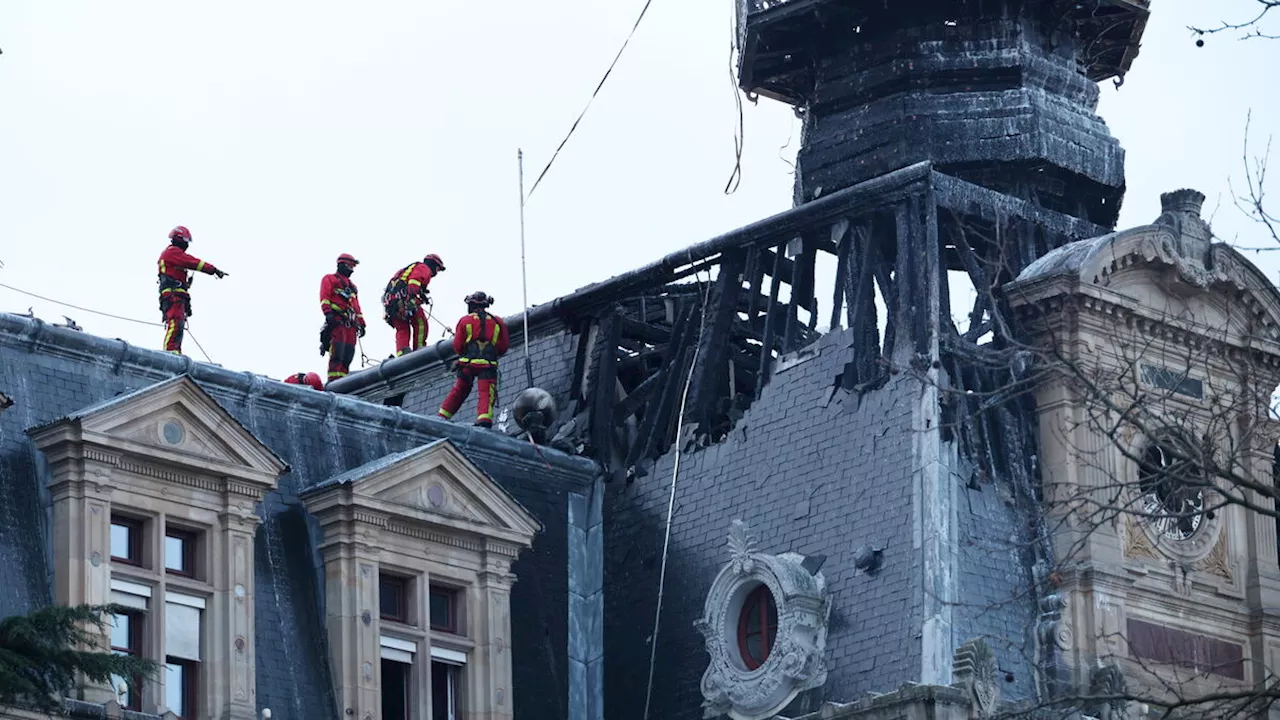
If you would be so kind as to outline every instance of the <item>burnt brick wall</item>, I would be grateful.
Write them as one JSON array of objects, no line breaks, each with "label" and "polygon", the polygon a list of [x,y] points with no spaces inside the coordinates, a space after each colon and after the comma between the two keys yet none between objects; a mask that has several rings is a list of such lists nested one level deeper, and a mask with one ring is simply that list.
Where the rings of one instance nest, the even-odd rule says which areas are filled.
[{"label": "burnt brick wall", "polygon": [[[677,488],[650,717],[676,720],[701,718],[699,682],[708,662],[701,635],[693,629],[713,578],[727,560],[726,537],[733,518],[747,521],[761,552],[828,556],[821,569],[834,596],[826,658],[829,670],[825,698],[850,700],[867,691],[884,691],[920,677],[919,611],[915,594],[921,570],[919,553],[912,549],[910,406],[919,388],[900,376],[860,400],[840,390],[828,404],[834,380],[847,362],[848,333],[834,333],[817,342],[817,357],[779,372],[726,441],[682,458]],[[670,453],[657,464],[652,474],[629,485],[609,485],[605,505],[605,715],[612,720],[640,718],[644,706],[665,519],[674,458]],[[883,568],[875,575],[855,574],[853,555],[864,544],[884,549]],[[814,709],[822,697],[816,692],[800,701],[797,710]]]}]

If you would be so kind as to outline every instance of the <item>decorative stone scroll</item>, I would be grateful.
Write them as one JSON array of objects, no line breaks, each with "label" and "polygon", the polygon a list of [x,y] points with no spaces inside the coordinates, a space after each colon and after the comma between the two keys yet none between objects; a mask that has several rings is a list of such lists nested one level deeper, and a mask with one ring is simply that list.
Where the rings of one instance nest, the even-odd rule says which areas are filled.
[{"label": "decorative stone scroll", "polygon": [[971,718],[986,718],[994,715],[1000,700],[1000,689],[997,678],[998,664],[993,651],[983,639],[973,639],[956,648],[953,659],[953,677],[957,680],[954,684],[965,689],[972,703]]},{"label": "decorative stone scroll", "polygon": [[[803,568],[805,557],[794,553],[775,555],[758,553],[745,523],[734,519],[729,536],[730,559],[714,580],[708,593],[702,618],[693,624],[704,637],[710,661],[701,681],[705,719],[727,715],[734,720],[762,720],[773,717],[802,692],[823,685],[827,676],[824,655],[831,601],[822,573]],[[746,597],[763,584],[777,604],[777,628],[774,643],[765,661],[758,668],[749,669],[739,653],[737,627]]]}]

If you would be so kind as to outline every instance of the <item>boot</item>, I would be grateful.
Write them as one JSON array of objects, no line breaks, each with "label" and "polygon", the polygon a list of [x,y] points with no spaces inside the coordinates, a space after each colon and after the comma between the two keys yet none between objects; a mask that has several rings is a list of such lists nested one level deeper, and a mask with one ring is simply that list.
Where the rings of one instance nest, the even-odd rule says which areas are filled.
[{"label": "boot", "polygon": [[493,424],[491,420],[478,420],[475,422],[475,426],[484,428],[491,429]]}]

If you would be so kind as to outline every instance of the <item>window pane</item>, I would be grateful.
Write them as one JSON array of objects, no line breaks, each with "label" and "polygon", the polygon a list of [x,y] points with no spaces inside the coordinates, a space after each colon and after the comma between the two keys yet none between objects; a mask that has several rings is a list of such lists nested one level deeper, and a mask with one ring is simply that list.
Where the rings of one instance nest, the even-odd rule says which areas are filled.
[{"label": "window pane", "polygon": [[131,555],[131,544],[132,528],[128,526],[115,523],[111,524],[111,556],[126,559],[133,559]]},{"label": "window pane", "polygon": [[380,579],[380,613],[382,617],[397,619],[406,619],[405,607],[406,581],[398,578],[382,575]]},{"label": "window pane", "polygon": [[201,661],[201,628],[202,614],[199,609],[174,602],[165,602],[165,654],[178,658],[197,661]]},{"label": "window pane", "polygon": [[431,720],[455,720],[457,716],[457,681],[458,667],[450,664],[432,661],[431,668],[432,697],[431,701],[432,709]]},{"label": "window pane", "polygon": [[186,560],[187,540],[180,537],[175,537],[170,535],[165,537],[165,565],[166,569],[186,573],[192,572],[186,565]]},{"label": "window pane", "polygon": [[383,720],[409,720],[409,685],[411,665],[384,659],[381,663],[382,682],[381,687],[382,696],[381,709],[381,716]]},{"label": "window pane", "polygon": [[187,708],[185,707],[187,675],[188,669],[182,664],[169,662],[166,666],[165,701],[167,708],[176,714],[183,717],[187,716]]},{"label": "window pane", "polygon": [[112,615],[112,622],[110,632],[110,644],[112,648],[117,648],[127,650],[132,650],[131,643],[131,618],[128,614]]},{"label": "window pane", "polygon": [[430,608],[430,626],[435,629],[454,631],[453,615],[454,593],[450,591],[434,588],[430,592],[429,604]]}]

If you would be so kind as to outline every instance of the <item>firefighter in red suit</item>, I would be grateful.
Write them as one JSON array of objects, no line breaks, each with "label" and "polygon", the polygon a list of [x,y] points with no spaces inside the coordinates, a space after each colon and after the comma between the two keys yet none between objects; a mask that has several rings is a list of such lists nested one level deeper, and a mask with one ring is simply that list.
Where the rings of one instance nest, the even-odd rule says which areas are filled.
[{"label": "firefighter in red suit", "polygon": [[325,317],[325,325],[321,332],[321,354],[329,353],[329,360],[327,376],[329,382],[347,375],[355,353],[357,338],[365,336],[366,324],[359,304],[357,288],[350,278],[358,262],[353,256],[344,253],[338,257],[336,272],[324,276],[321,283],[320,296],[321,309]]},{"label": "firefighter in red suit", "polygon": [[323,385],[320,376],[314,372],[303,373],[299,372],[289,376],[283,381],[288,384],[306,385],[318,391],[323,391]]},{"label": "firefighter in red suit", "polygon": [[415,262],[398,271],[387,284],[382,300],[385,312],[384,320],[395,329],[396,357],[420,348],[426,344],[428,327],[427,316],[424,306],[429,303],[429,291],[427,287],[434,276],[446,269],[439,255],[427,254],[421,263]]},{"label": "firefighter in red suit", "polygon": [[469,313],[458,321],[452,343],[453,349],[458,357],[456,364],[457,380],[437,413],[440,418],[451,419],[469,395],[474,381],[479,383],[476,426],[492,427],[494,408],[497,402],[498,359],[508,351],[509,338],[503,319],[486,311],[494,301],[481,290],[465,298]]},{"label": "firefighter in red suit", "polygon": [[185,226],[177,226],[169,234],[170,244],[161,254],[158,261],[159,279],[159,304],[165,326],[164,351],[180,354],[186,321],[192,314],[189,290],[192,282],[191,270],[223,278],[229,274],[185,252],[192,240],[191,232]]}]

